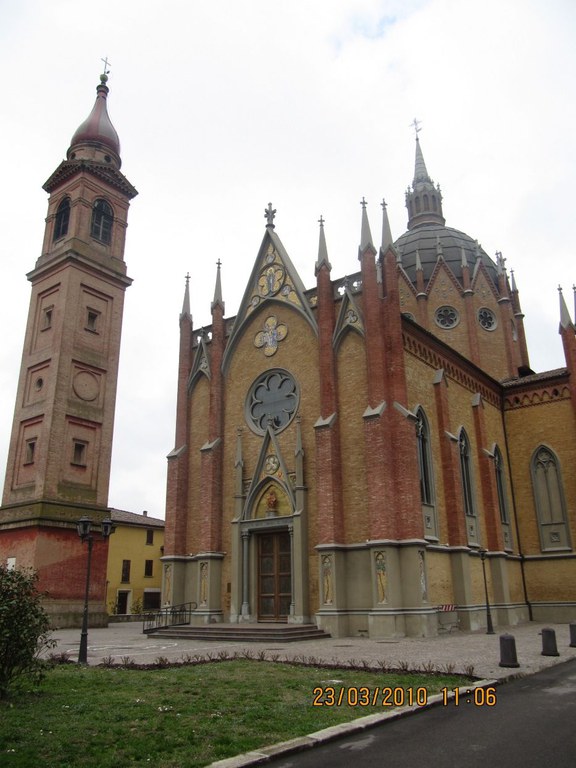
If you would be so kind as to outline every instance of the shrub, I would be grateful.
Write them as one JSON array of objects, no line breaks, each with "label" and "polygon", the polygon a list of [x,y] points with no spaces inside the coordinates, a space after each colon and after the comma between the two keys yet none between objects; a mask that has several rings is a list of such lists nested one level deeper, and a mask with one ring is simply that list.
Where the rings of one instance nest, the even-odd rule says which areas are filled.
[{"label": "shrub", "polygon": [[56,641],[49,638],[50,633],[49,620],[42,606],[42,596],[37,589],[37,575],[32,571],[17,569],[9,569],[0,563],[0,699],[6,697],[11,686],[20,678],[25,678],[36,684],[42,681],[46,667],[46,662],[39,658],[41,651],[56,646]]}]

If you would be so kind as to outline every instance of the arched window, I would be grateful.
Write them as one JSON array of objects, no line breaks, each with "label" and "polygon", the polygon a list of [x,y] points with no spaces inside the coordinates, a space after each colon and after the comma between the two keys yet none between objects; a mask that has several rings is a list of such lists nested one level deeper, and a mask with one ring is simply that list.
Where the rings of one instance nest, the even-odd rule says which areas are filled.
[{"label": "arched window", "polygon": [[417,197],[415,199],[415,209],[417,214],[421,212],[421,206],[420,199],[421,198]]},{"label": "arched window", "polygon": [[111,207],[103,198],[95,201],[92,212],[91,233],[92,237],[106,244],[111,243],[111,237],[113,218],[113,212]]},{"label": "arched window", "polygon": [[434,496],[432,478],[432,468],[429,427],[423,408],[419,408],[416,414],[418,420],[416,426],[418,449],[418,456],[420,476],[420,490],[422,503],[427,504],[434,504]]},{"label": "arched window", "polygon": [[70,212],[70,199],[66,196],[60,203],[57,210],[56,215],[54,229],[53,241],[55,241],[66,235],[68,231]]},{"label": "arched window", "polygon": [[505,548],[512,549],[512,544],[508,504],[508,499],[506,487],[505,468],[502,455],[500,449],[496,446],[494,452],[494,462],[498,503]]},{"label": "arched window", "polygon": [[425,211],[428,211],[429,209],[429,202],[428,195],[426,194],[424,194],[423,199],[423,207]]},{"label": "arched window", "polygon": [[478,544],[476,503],[475,503],[470,444],[466,431],[462,428],[458,437],[460,459],[461,477],[463,499],[467,530],[468,544]]},{"label": "arched window", "polygon": [[468,437],[464,429],[461,429],[459,437],[460,463],[461,469],[461,477],[465,515],[475,517],[475,508],[473,492],[470,456],[470,446]]},{"label": "arched window", "polygon": [[534,452],[531,463],[531,470],[536,512],[539,525],[542,550],[571,549],[570,540],[566,519],[566,508],[561,473],[558,459],[554,452],[548,447],[541,445]]},{"label": "arched window", "polygon": [[429,425],[423,409],[419,407],[416,412],[417,417],[416,428],[418,458],[420,481],[420,490],[425,537],[438,540],[438,530],[435,503],[432,456]]}]

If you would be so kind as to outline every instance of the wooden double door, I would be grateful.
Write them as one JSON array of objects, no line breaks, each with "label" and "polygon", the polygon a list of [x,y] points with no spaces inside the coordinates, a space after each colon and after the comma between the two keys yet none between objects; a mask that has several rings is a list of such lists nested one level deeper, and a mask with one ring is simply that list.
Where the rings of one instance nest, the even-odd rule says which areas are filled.
[{"label": "wooden double door", "polygon": [[258,621],[286,622],[288,618],[292,599],[291,588],[292,577],[291,570],[291,540],[288,532],[258,534]]}]

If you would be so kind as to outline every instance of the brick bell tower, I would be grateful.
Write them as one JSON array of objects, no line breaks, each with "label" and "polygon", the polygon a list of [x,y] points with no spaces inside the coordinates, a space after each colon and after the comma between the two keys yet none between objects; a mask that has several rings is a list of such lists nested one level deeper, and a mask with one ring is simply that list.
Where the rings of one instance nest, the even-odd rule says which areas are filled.
[{"label": "brick bell tower", "polygon": [[79,625],[85,589],[86,554],[76,530],[76,521],[85,514],[95,525],[90,594],[90,620],[93,625],[105,622],[107,542],[99,537],[98,526],[108,515],[108,494],[124,293],[132,281],[125,272],[124,253],[129,202],[138,193],[121,172],[120,143],[107,111],[107,74],[102,74],[92,112],[74,133],[67,155],[42,188],[49,194],[43,249],[34,268],[28,275],[32,288],[0,516],[0,561],[16,567],[32,567],[38,572],[40,589],[48,593],[45,605],[56,627]]}]

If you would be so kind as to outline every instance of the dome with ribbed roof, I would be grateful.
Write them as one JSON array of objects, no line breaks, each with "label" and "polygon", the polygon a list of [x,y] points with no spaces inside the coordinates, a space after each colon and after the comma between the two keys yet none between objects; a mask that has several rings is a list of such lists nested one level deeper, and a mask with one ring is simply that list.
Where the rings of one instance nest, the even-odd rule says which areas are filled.
[{"label": "dome with ribbed roof", "polygon": [[462,281],[462,270],[463,256],[472,273],[478,257],[487,269],[495,285],[497,285],[497,268],[495,263],[474,239],[465,233],[458,230],[444,225],[431,223],[422,225],[405,233],[394,242],[395,247],[400,254],[403,268],[412,282],[416,285],[416,273],[418,257],[422,268],[424,283],[428,282],[441,255],[444,261],[458,280]]}]

